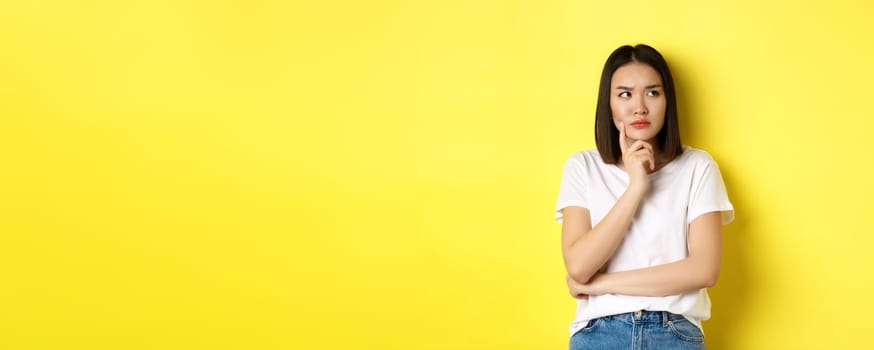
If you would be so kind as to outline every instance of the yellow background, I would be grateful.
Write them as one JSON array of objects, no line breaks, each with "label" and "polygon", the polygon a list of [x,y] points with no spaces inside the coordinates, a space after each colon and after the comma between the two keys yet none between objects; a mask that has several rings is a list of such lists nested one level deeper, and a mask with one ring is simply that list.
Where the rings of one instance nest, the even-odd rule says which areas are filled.
[{"label": "yellow background", "polygon": [[874,8],[866,1],[767,2],[639,1],[589,3],[580,1],[106,1],[4,1],[0,11],[0,349],[562,349],[575,302],[567,295],[553,210],[564,160],[573,152],[593,147],[593,118],[599,71],[607,55],[620,44],[649,43],[668,57],[678,86],[684,142],[709,151],[720,163],[738,218],[726,228],[724,269],[713,295],[713,319],[705,323],[710,349],[808,349],[872,347],[873,277],[871,155]]}]

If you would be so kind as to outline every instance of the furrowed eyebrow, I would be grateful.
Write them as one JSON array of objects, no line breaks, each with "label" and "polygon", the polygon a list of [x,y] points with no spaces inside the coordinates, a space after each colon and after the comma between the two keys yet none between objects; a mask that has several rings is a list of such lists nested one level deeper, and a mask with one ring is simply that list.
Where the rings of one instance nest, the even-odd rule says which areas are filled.
[{"label": "furrowed eyebrow", "polygon": [[[660,88],[663,86],[660,84],[651,84],[653,85],[649,85],[644,89],[649,89]],[[633,88],[632,87],[622,86],[617,86],[616,89],[619,90],[633,90]]]}]

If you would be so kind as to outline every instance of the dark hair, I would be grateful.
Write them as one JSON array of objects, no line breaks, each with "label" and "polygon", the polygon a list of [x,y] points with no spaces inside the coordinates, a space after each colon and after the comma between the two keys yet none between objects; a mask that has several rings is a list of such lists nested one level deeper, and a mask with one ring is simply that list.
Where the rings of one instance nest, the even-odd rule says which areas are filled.
[{"label": "dark hair", "polygon": [[631,62],[647,64],[659,73],[661,77],[666,100],[665,121],[657,136],[658,147],[668,159],[672,160],[682,153],[679,129],[675,87],[668,65],[660,53],[650,46],[643,44],[639,44],[634,47],[627,45],[618,48],[608,57],[602,72],[596,109],[595,128],[595,139],[597,147],[602,158],[607,164],[615,164],[621,159],[622,155],[619,143],[619,133],[614,124],[610,101],[612,75],[617,69]]}]

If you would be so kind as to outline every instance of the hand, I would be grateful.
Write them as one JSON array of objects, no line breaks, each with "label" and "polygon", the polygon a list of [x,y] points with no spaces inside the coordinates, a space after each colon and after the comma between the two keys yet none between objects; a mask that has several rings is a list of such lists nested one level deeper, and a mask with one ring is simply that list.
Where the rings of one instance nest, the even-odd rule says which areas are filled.
[{"label": "hand", "polygon": [[577,282],[569,276],[566,277],[570,295],[576,299],[587,300],[589,295],[584,292],[585,285]]},{"label": "hand", "polygon": [[648,173],[655,170],[655,165],[654,152],[651,144],[641,140],[637,140],[629,146],[627,142],[624,122],[621,122],[619,128],[619,143],[622,154],[622,160],[625,170],[629,175],[630,183],[640,183],[645,186],[648,182]]},{"label": "hand", "polygon": [[580,283],[569,276],[567,276],[567,280],[569,291],[572,297],[579,299],[588,299],[590,295],[600,295],[610,293],[609,280],[610,275],[598,271],[587,283]]}]

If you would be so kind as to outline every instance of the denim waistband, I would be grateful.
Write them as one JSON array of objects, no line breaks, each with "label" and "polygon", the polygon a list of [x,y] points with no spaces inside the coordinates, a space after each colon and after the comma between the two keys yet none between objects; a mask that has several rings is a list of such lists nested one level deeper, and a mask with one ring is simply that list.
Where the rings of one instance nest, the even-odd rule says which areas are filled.
[{"label": "denim waistband", "polygon": [[665,311],[653,311],[641,310],[638,311],[613,315],[602,317],[605,319],[614,319],[631,324],[640,323],[661,323],[666,325],[671,321],[680,319],[684,319],[684,316]]}]

